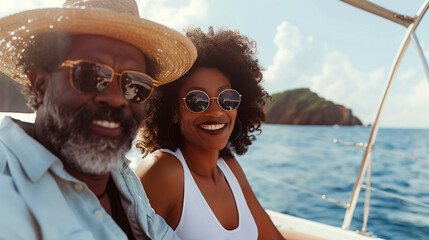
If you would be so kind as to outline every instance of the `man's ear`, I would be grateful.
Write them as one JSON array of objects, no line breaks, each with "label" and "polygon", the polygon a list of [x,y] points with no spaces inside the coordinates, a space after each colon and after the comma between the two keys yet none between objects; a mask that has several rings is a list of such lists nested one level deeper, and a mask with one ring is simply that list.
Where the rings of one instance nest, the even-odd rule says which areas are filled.
[{"label": "man's ear", "polygon": [[28,76],[29,77],[33,91],[37,94],[41,94],[42,95],[37,97],[43,97],[47,88],[50,74],[45,71],[41,69],[31,69]]}]

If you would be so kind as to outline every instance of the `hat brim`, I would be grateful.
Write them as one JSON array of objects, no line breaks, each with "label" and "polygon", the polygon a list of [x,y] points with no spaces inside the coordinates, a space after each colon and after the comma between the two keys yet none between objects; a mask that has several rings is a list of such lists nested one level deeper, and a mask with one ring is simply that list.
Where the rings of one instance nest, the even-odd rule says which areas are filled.
[{"label": "hat brim", "polygon": [[197,57],[196,48],[188,38],[176,31],[154,22],[125,14],[101,9],[61,8],[50,8],[25,11],[0,19],[0,71],[9,77],[22,84],[29,85],[29,81],[22,69],[16,66],[25,48],[34,36],[44,33],[58,31],[73,34],[89,34],[100,35],[117,39],[135,46],[143,52],[145,56],[155,63],[156,69],[154,78],[162,84],[168,83],[177,79],[188,71]]}]

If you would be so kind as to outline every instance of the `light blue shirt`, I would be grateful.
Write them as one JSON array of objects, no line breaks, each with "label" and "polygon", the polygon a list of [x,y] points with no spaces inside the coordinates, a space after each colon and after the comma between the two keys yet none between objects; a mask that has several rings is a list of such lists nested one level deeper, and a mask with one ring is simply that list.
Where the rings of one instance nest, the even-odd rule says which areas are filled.
[{"label": "light blue shirt", "polygon": [[[54,155],[38,142],[27,134],[24,130],[9,117],[5,117],[0,124],[0,239],[23,239],[27,240],[36,239],[52,240],[67,239],[106,239],[127,239],[125,234],[101,205],[97,198],[84,182],[79,181],[64,170],[62,162]],[[113,179],[121,196],[122,204],[136,239],[142,239],[145,234],[152,239],[178,239],[175,233],[160,216],[156,215],[150,206],[146,195],[138,178],[128,166],[129,161],[125,160],[121,168],[111,173]]]}]

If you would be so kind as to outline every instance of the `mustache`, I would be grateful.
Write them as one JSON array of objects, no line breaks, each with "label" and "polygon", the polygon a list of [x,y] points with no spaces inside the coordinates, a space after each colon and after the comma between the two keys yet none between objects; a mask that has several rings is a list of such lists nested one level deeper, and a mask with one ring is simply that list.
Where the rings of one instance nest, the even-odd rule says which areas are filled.
[{"label": "mustache", "polygon": [[71,112],[71,111],[60,106],[58,110],[60,115],[63,120],[65,120],[64,125],[60,123],[60,128],[69,128],[68,131],[62,131],[58,134],[63,138],[68,138],[69,133],[76,131],[80,132],[82,130],[87,128],[89,124],[91,124],[93,120],[105,120],[112,121],[116,122],[120,124],[123,130],[123,135],[127,137],[134,137],[137,130],[141,123],[139,123],[136,119],[131,117],[127,117],[122,109],[108,106],[104,106],[100,108],[95,111],[87,109],[85,106],[82,107],[76,111]]},{"label": "mustache", "polygon": [[87,124],[93,121],[94,120],[106,120],[120,123],[123,128],[125,129],[129,128],[129,126],[137,125],[138,124],[136,120],[135,119],[126,117],[125,114],[122,109],[111,107],[105,106],[95,111],[92,111],[88,110],[84,107],[83,107],[78,111],[75,114],[74,119],[78,122],[82,123],[83,124]]},{"label": "mustache", "polygon": [[94,112],[87,111],[83,111],[78,117],[88,121],[97,120],[107,120],[116,122],[127,125],[136,120],[129,118],[127,118],[122,110],[118,108],[110,107],[105,106],[101,108]]}]

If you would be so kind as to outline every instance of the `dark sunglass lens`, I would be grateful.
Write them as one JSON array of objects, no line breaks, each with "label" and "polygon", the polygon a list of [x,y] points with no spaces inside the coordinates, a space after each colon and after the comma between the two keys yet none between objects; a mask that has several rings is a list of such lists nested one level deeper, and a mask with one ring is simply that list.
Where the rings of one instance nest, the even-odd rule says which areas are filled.
[{"label": "dark sunglass lens", "polygon": [[84,62],[80,62],[75,64],[72,71],[72,78],[75,88],[83,92],[88,92],[101,91],[105,89],[109,85],[111,77],[113,73],[110,69],[104,66],[94,63]]},{"label": "dark sunglass lens", "polygon": [[231,90],[226,90],[222,92],[221,93],[218,98],[218,101],[221,108],[226,111],[231,111],[237,109],[240,104],[241,100],[241,98],[238,92],[234,90],[230,89]]},{"label": "dark sunglass lens", "polygon": [[121,81],[123,92],[125,98],[130,101],[139,103],[145,101],[150,95],[152,91],[153,87],[153,81],[147,76],[140,73],[132,72],[124,72],[122,75],[122,81]]},{"label": "dark sunglass lens", "polygon": [[210,100],[206,94],[204,92],[200,91],[192,91],[187,94],[185,99],[185,103],[189,110],[193,112],[201,112],[205,111],[208,107],[210,102]]}]

